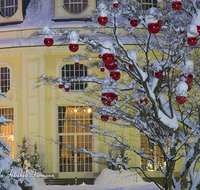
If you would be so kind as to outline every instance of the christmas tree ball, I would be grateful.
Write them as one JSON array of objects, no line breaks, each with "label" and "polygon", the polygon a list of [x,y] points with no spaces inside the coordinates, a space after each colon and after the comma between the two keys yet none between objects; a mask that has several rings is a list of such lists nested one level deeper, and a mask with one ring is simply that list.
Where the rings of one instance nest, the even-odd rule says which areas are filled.
[{"label": "christmas tree ball", "polygon": [[79,66],[79,62],[75,62],[75,66],[78,67]]},{"label": "christmas tree ball", "polygon": [[200,26],[196,26],[197,28],[197,30],[200,36]]},{"label": "christmas tree ball", "polygon": [[163,71],[161,70],[158,71],[160,72],[155,72],[155,77],[159,79],[163,78]]},{"label": "christmas tree ball", "polygon": [[179,1],[176,1],[172,2],[172,8],[175,10],[180,10],[182,6],[182,3]]},{"label": "christmas tree ball", "polygon": [[129,69],[130,71],[134,71],[133,67],[130,65],[129,64]]},{"label": "christmas tree ball", "polygon": [[63,84],[59,84],[59,88],[62,89],[63,88]]},{"label": "christmas tree ball", "polygon": [[158,20],[158,24],[161,25],[163,24],[163,20],[159,19],[161,20]]},{"label": "christmas tree ball", "polygon": [[103,66],[100,70],[102,71],[100,72],[104,72],[105,70],[105,68]]},{"label": "christmas tree ball", "polygon": [[140,104],[143,104],[144,101],[146,106],[148,103],[148,99],[146,98],[144,99],[140,99]]},{"label": "christmas tree ball", "polygon": [[111,78],[116,81],[120,79],[121,75],[119,71],[114,71],[110,73],[110,78]]},{"label": "christmas tree ball", "polygon": [[113,121],[116,121],[116,119],[117,118],[113,117]]},{"label": "christmas tree ball", "polygon": [[161,28],[161,26],[157,23],[149,23],[148,25],[148,29],[150,33],[155,34],[159,32]]},{"label": "christmas tree ball", "polygon": [[186,102],[187,98],[188,97],[182,96],[176,96],[176,100],[178,104],[184,104]]},{"label": "christmas tree ball", "polygon": [[75,52],[79,49],[79,45],[77,44],[71,44],[73,43],[69,44],[69,49],[71,52]]},{"label": "christmas tree ball", "polygon": [[113,63],[109,64],[105,64],[105,68],[110,71],[112,71],[116,69],[118,65],[118,61],[115,59]]},{"label": "christmas tree ball", "polygon": [[187,39],[187,43],[191,46],[193,46],[197,44],[197,38],[195,37],[188,37]]},{"label": "christmas tree ball", "polygon": [[46,45],[48,47],[52,46],[54,42],[53,38],[45,38],[44,41],[44,45]]},{"label": "christmas tree ball", "polygon": [[109,120],[109,116],[103,115],[101,116],[101,120],[105,122]]},{"label": "christmas tree ball", "polygon": [[65,91],[68,92],[69,92],[69,87],[65,88]]},{"label": "christmas tree ball", "polygon": [[100,25],[104,25],[108,22],[108,18],[107,17],[103,17],[101,16],[99,17],[98,18],[98,22]]},{"label": "christmas tree ball", "polygon": [[114,55],[111,53],[104,53],[103,56],[103,61],[105,64],[109,64],[113,63],[114,59]]},{"label": "christmas tree ball", "polygon": [[137,27],[139,23],[138,20],[134,19],[130,21],[131,26],[133,27]]},{"label": "christmas tree ball", "polygon": [[102,93],[102,98],[101,99],[103,104],[109,106],[113,106],[111,105],[114,100],[118,101],[116,100],[118,100],[118,96],[115,94],[111,92],[106,92],[108,93]]},{"label": "christmas tree ball", "polygon": [[119,4],[117,3],[113,3],[113,7],[116,8],[118,8]]}]

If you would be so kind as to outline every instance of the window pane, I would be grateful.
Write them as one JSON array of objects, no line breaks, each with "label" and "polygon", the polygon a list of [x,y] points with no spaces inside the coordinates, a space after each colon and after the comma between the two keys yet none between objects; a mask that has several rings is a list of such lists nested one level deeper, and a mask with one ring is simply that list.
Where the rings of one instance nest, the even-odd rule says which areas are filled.
[{"label": "window pane", "polygon": [[88,0],[64,0],[64,6],[66,10],[72,13],[78,13],[84,11],[88,4]]}]

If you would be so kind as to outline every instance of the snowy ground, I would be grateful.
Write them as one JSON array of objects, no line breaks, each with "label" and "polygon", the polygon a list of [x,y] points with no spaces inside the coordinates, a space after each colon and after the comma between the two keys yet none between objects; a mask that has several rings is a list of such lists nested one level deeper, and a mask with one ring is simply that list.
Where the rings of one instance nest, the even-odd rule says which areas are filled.
[{"label": "snowy ground", "polygon": [[115,171],[107,169],[104,169],[95,181],[94,185],[87,185],[83,183],[83,184],[75,186],[69,186],[71,185],[65,186],[49,186],[44,184],[43,179],[39,179],[35,180],[35,190],[156,190],[160,189],[154,185],[156,184],[152,183],[148,183],[144,182],[140,176],[134,172],[126,171],[119,173],[119,171]]}]

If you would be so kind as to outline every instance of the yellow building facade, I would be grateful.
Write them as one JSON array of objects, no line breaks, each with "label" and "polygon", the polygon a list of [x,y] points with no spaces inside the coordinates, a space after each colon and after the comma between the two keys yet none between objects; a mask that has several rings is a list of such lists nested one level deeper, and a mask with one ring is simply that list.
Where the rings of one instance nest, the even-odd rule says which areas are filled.
[{"label": "yellow building facade", "polygon": [[[7,126],[1,126],[1,130],[0,135],[12,148],[11,156],[15,159],[19,150],[18,146],[21,142],[23,135],[29,138],[30,149],[32,148],[35,141],[39,144],[40,162],[45,164],[45,174],[52,174],[56,177],[61,178],[67,178],[80,177],[91,178],[97,176],[101,171],[103,167],[96,162],[88,155],[74,153],[62,145],[69,144],[74,148],[84,148],[96,152],[106,152],[108,147],[96,136],[75,126],[75,121],[81,121],[81,124],[90,124],[101,125],[104,129],[114,130],[119,134],[129,141],[130,145],[140,147],[143,140],[150,149],[147,140],[141,138],[140,132],[133,129],[125,128],[96,119],[91,109],[85,105],[81,98],[85,96],[85,90],[91,86],[91,84],[77,83],[67,92],[55,85],[50,87],[43,85],[38,88],[33,88],[38,85],[37,78],[42,75],[56,77],[67,77],[86,76],[97,72],[102,76],[107,74],[95,69],[89,69],[87,61],[80,61],[80,66],[76,69],[72,61],[66,62],[65,58],[72,56],[77,54],[69,51],[68,46],[59,47],[57,41],[52,47],[47,47],[41,43],[33,42],[37,39],[28,39],[33,32],[42,30],[41,26],[37,27],[29,27],[21,28],[17,26],[13,27],[9,24],[18,23],[19,21],[17,14],[21,15],[22,24],[26,17],[23,17],[22,8],[23,0],[16,0],[14,7],[18,6],[15,11],[9,9],[7,15],[0,16],[0,20],[5,26],[1,28],[0,39],[1,44],[0,57],[1,91],[8,97],[5,99],[0,98],[0,113],[6,118],[14,121]],[[85,22],[72,25],[68,22],[63,21],[87,19],[95,8],[97,4],[96,0],[82,0],[78,3],[73,3],[69,0],[55,0],[53,20],[56,24],[51,28],[58,28],[62,26],[68,29],[82,29],[88,25]],[[131,152],[128,155],[132,158],[128,163],[133,166],[142,166],[140,157]],[[148,166],[143,163],[145,169],[156,177],[161,177],[160,171],[156,171],[156,167],[147,168]],[[85,45],[79,45],[78,53],[85,53]],[[19,40],[27,40],[32,43],[19,43]],[[0,10],[6,9],[6,5]],[[128,79],[124,75],[122,79]],[[179,171],[178,165],[176,170]],[[42,42],[42,38],[38,39]]]}]

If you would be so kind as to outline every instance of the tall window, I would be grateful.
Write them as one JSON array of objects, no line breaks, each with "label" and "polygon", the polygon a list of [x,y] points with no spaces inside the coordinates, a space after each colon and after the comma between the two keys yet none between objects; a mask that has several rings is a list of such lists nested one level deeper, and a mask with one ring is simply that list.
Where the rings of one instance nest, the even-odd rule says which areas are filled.
[{"label": "tall window", "polygon": [[[159,147],[150,142],[146,136],[142,134],[141,137],[141,149],[144,149],[144,153],[146,153],[147,154],[149,158],[154,159],[158,164],[159,165],[163,168],[165,167],[165,163],[164,160],[162,153]],[[158,171],[159,169],[159,168],[155,166],[153,162],[148,161],[147,159],[141,158],[141,168],[145,171]],[[166,148],[169,149],[168,145]],[[155,154],[152,153],[154,152]]]},{"label": "tall window", "polygon": [[0,67],[0,73],[1,77],[0,80],[1,80],[0,82],[1,86],[0,86],[2,94],[3,93],[8,92],[10,89],[10,69],[7,67]]},{"label": "tall window", "polygon": [[[73,64],[67,64],[62,67],[62,77],[65,77],[71,79],[71,78],[75,78],[83,76],[87,76],[87,67],[85,65],[81,64],[80,63],[78,67],[77,67]],[[70,90],[83,90],[87,87],[87,83],[85,82],[73,82],[75,83],[71,83]]]},{"label": "tall window", "polygon": [[64,0],[64,8],[68,11],[72,13],[79,13],[85,10],[88,4],[88,0]]},{"label": "tall window", "polygon": [[78,153],[74,153],[71,149],[67,149],[64,145],[68,144],[72,147],[71,148],[76,150],[82,148],[84,148],[90,151],[92,151],[92,134],[89,132],[91,128],[89,127],[85,127],[85,129],[81,128],[75,125],[78,123],[83,126],[86,125],[91,125],[92,123],[92,112],[91,108],[84,107],[68,106],[70,107],[63,106],[59,106],[58,109],[58,131],[60,144],[59,147],[59,172],[92,172],[92,157],[88,154]]},{"label": "tall window", "polygon": [[157,0],[137,0],[140,4],[141,2],[142,9],[145,10],[146,10],[152,7],[157,7]]},{"label": "tall window", "polygon": [[10,155],[13,159],[14,157],[14,109],[12,108],[0,108],[0,116],[3,115],[5,119],[10,119],[13,121],[9,123],[6,124],[8,125],[0,125],[0,137],[2,137],[3,141],[7,142],[11,148],[11,153]]},{"label": "tall window", "polygon": [[10,17],[14,15],[18,8],[18,0],[1,0],[1,14],[5,17]]}]

